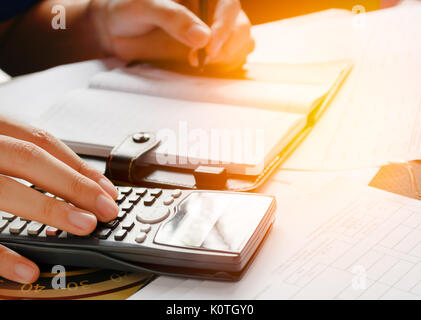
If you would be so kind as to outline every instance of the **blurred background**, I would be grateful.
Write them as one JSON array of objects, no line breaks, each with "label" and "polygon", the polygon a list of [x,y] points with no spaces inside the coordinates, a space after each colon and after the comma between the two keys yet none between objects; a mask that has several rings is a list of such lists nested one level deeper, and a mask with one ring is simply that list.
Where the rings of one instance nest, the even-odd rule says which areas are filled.
[{"label": "blurred background", "polygon": [[248,15],[253,25],[254,24],[258,24],[310,13],[334,8],[352,10],[353,7],[357,5],[361,5],[365,7],[366,11],[371,11],[396,5],[401,0],[316,0],[296,0],[292,1],[288,0],[241,0],[243,8]]}]

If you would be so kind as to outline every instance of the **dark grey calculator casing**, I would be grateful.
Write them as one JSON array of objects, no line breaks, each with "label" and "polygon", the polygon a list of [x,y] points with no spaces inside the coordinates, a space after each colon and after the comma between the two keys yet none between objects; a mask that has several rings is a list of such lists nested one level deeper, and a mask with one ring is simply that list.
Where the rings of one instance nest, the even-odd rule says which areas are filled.
[{"label": "dark grey calculator casing", "polygon": [[276,201],[274,197],[265,195],[242,193],[245,197],[264,197],[269,200],[264,212],[257,226],[242,245],[238,252],[230,252],[223,250],[213,250],[202,248],[174,245],[161,244],[156,242],[156,236],[166,223],[178,217],[180,204],[193,193],[199,193],[203,192],[227,195],[231,194],[236,195],[240,193],[218,191],[199,191],[183,190],[183,194],[179,201],[172,207],[170,216],[162,222],[154,224],[145,242],[139,244],[129,237],[122,242],[92,238],[73,237],[69,238],[34,238],[27,235],[11,235],[5,232],[0,233],[0,243],[39,263],[68,265],[74,266],[103,268],[135,272],[150,272],[160,275],[175,275],[194,278],[233,281],[239,280],[257,253],[259,247],[268,231],[273,223]]}]

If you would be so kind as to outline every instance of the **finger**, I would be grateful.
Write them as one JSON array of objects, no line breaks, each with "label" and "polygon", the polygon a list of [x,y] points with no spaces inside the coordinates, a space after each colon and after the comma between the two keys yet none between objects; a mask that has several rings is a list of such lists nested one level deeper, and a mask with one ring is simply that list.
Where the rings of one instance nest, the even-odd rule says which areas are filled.
[{"label": "finger", "polygon": [[192,48],[201,48],[206,46],[210,38],[211,32],[208,26],[202,21],[192,12],[188,8],[173,1],[167,0],[163,0],[159,1],[154,1],[147,16],[150,22],[166,31],[166,32],[177,40]]},{"label": "finger", "polygon": [[229,48],[221,50],[221,54],[212,61],[213,67],[216,65],[224,65],[232,70],[236,69],[246,63],[247,57],[254,49],[255,44],[252,39],[246,43],[241,46],[235,47],[235,51]]},{"label": "finger", "polygon": [[1,245],[0,246],[0,276],[15,282],[24,283],[31,283],[37,280],[40,273],[39,269],[36,264],[18,254],[11,250]]},{"label": "finger", "polygon": [[213,22],[211,28],[211,38],[207,46],[207,53],[210,58],[216,57],[219,52],[226,41],[234,28],[239,14],[241,10],[241,6],[239,0],[225,0],[223,1],[218,1],[217,5],[215,9],[214,17]]},{"label": "finger", "polygon": [[69,201],[77,206],[95,214],[100,221],[108,221],[115,218],[118,213],[118,207],[114,201],[97,183],[76,171],[69,166],[57,159],[41,148],[32,143],[5,136],[0,136],[0,170],[4,174],[26,180],[51,193]]},{"label": "finger", "polygon": [[217,56],[213,58],[208,57],[205,63],[232,64],[236,64],[240,61],[245,61],[248,54],[254,50],[254,46],[255,44],[253,39],[251,36],[250,27],[247,16],[244,14],[240,14],[238,18],[237,25],[235,29],[230,35],[226,42],[219,52]]},{"label": "finger", "polygon": [[113,46],[118,57],[125,61],[133,61],[140,60],[144,61],[153,60],[162,60],[185,61],[188,53],[189,48],[170,36],[164,31],[160,29],[156,29],[143,36],[134,38],[116,37],[112,39]]},{"label": "finger", "polygon": [[194,49],[191,49],[188,55],[188,61],[190,65],[194,67],[198,67],[199,66],[198,51]]},{"label": "finger", "polygon": [[58,139],[53,136],[46,131],[29,126],[14,120],[7,119],[3,117],[0,117],[0,134],[10,136],[20,140],[24,140],[35,144],[42,148],[59,160],[65,163],[80,173],[93,180],[99,184],[113,199],[116,199],[118,195],[118,191],[111,182],[101,173],[90,166],[73,152],[73,151]]},{"label": "finger", "polygon": [[95,228],[97,224],[97,220],[95,216],[79,208],[62,201],[47,196],[10,178],[4,176],[0,176],[0,193],[5,196],[0,197],[0,210],[6,211],[23,218],[39,222],[68,232],[77,235],[86,235],[91,233]]}]

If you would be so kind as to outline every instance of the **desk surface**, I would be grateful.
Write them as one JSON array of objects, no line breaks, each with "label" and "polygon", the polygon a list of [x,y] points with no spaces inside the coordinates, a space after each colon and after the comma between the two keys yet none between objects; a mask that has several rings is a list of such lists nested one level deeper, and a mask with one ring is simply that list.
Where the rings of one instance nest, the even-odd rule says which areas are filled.
[{"label": "desk surface", "polygon": [[[313,31],[311,38],[308,32],[309,27],[302,24],[296,25],[297,34],[290,34],[290,29],[283,23],[257,27],[254,31],[258,39],[257,51],[249,58],[258,60],[265,59],[269,61],[279,60],[299,62],[319,60],[328,60],[349,57],[349,53],[353,53],[357,58],[359,53],[356,47],[352,48],[353,43],[361,41],[362,33],[353,29],[351,17],[344,17],[342,13],[340,19],[333,18],[330,25],[315,19],[313,23],[321,31],[315,39]],[[0,107],[0,113],[20,118],[24,112],[29,119],[35,119],[48,109],[60,96],[73,89],[87,86],[88,79],[96,73],[122,64],[114,59],[105,62],[91,61],[60,67],[36,74],[19,78],[5,84],[0,85],[0,95],[2,99]],[[274,194],[281,198],[288,189],[292,183],[299,181],[318,180],[328,180],[338,176],[344,176],[367,185],[377,171],[377,165],[367,165],[365,169],[345,170],[326,172],[316,170],[312,172],[287,170],[279,170],[259,192]],[[332,104],[331,109],[322,120],[324,124],[333,123],[337,124],[345,120],[338,121],[338,113],[346,118],[348,108],[362,106],[359,112],[364,113],[364,108],[359,101],[352,80],[335,99]],[[199,280],[190,280],[161,277],[142,290],[134,298],[147,296],[151,298],[157,297],[163,290],[170,291],[167,297],[180,292],[200,285]],[[287,165],[291,167],[308,168],[299,160],[306,157],[313,148],[304,146]],[[420,64],[414,60],[410,60],[414,70],[405,69],[400,71],[395,69],[396,73],[391,79],[398,81],[403,76],[418,72],[418,78],[421,74]],[[317,144],[320,138],[327,135],[335,136],[336,126],[326,125],[324,133],[309,137],[307,144]],[[240,290],[246,290],[251,284],[246,278],[235,285],[227,284],[225,289],[234,295]],[[382,82],[382,86],[375,87],[383,94],[392,92],[392,102],[396,105],[396,101],[403,93],[393,95],[392,89],[387,90],[385,86],[394,85],[395,82]],[[414,99],[421,98],[413,83],[401,88]],[[351,39],[337,33],[333,33],[331,24],[341,26],[342,30],[348,29]],[[265,50],[264,48],[272,44],[274,35],[281,40],[277,50]],[[421,52],[418,45],[413,54],[409,58],[418,57]],[[382,98],[372,102],[377,104],[383,103],[387,100],[383,95]],[[399,100],[399,106],[411,104],[408,100]],[[389,65],[394,62],[386,57],[382,63]],[[416,10],[411,10],[420,16],[421,5],[418,5]],[[265,28],[272,30],[269,38],[265,36]],[[324,165],[319,161],[318,169],[325,169]],[[370,85],[369,81],[376,82],[371,79],[364,82],[364,86]],[[388,15],[390,11],[385,11],[384,15],[389,19]],[[282,205],[278,209],[278,214],[282,213]],[[362,89],[366,95],[370,94],[366,89]],[[394,144],[399,145],[400,141],[394,140]],[[411,137],[415,135],[412,131],[408,133]],[[405,115],[412,114],[410,109]],[[393,28],[397,25],[389,22]],[[297,41],[297,37],[301,37],[301,41]],[[396,119],[404,120],[401,116]],[[391,111],[390,115],[397,115]],[[373,13],[376,17],[379,13]],[[398,51],[402,48],[394,48]],[[373,94],[374,98],[379,94]],[[402,138],[407,139],[407,135]],[[276,294],[272,297],[277,298]]]}]

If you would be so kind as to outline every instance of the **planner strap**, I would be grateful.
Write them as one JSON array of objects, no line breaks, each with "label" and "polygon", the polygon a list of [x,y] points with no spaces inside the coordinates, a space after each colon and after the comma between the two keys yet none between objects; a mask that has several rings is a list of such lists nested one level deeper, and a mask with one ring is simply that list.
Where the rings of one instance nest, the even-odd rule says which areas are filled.
[{"label": "planner strap", "polygon": [[106,172],[108,177],[112,180],[121,181],[127,181],[131,184],[135,184],[133,177],[133,173],[136,161],[137,161],[144,155],[157,146],[160,142],[160,140],[156,138],[155,134],[151,132],[139,132],[127,136],[120,144],[113,148],[107,160]]}]

